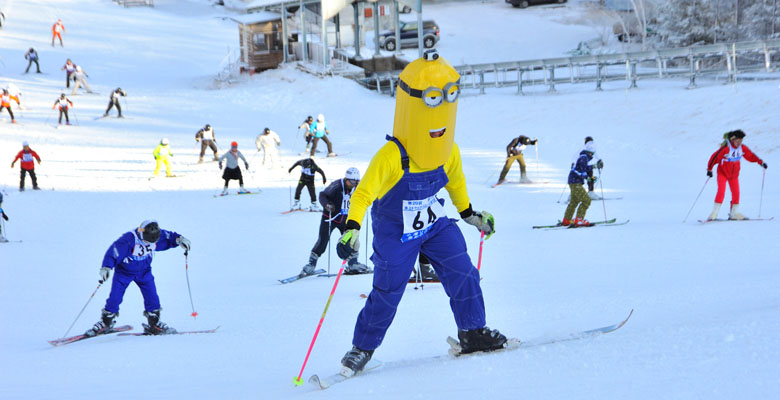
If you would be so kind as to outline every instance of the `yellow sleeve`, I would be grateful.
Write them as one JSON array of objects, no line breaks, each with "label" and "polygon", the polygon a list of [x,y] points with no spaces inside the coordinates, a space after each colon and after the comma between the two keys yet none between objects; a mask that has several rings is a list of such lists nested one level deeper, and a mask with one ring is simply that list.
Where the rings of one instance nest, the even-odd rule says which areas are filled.
[{"label": "yellow sleeve", "polygon": [[353,221],[361,224],[368,207],[377,199],[381,198],[403,177],[403,170],[401,166],[401,161],[400,151],[394,142],[388,141],[375,155],[372,159],[355,191],[350,198],[350,207],[348,215],[348,221]]},{"label": "yellow sleeve", "polygon": [[459,148],[457,143],[453,143],[453,147],[449,158],[444,167],[446,175],[448,176],[449,181],[445,188],[448,192],[454,205],[459,213],[465,210],[469,207],[470,203],[469,197],[467,191],[465,177],[462,168],[462,163]]},{"label": "yellow sleeve", "polygon": [[159,157],[161,148],[163,146],[159,145],[155,148],[153,154],[155,157],[155,158]]}]

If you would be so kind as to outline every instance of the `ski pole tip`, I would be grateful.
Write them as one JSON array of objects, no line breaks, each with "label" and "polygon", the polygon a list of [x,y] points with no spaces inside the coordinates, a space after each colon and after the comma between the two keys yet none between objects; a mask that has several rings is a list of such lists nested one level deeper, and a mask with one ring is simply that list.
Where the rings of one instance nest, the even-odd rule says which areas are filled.
[{"label": "ski pole tip", "polygon": [[303,381],[301,377],[296,376],[296,377],[293,378],[293,382],[295,386],[299,386],[303,385]]}]

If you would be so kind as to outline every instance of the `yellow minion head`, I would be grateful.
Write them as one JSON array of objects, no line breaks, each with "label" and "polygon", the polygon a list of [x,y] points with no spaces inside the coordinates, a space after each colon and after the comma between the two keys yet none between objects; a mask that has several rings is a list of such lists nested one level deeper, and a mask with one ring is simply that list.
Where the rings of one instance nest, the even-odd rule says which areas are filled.
[{"label": "yellow minion head", "polygon": [[412,161],[423,169],[434,169],[444,164],[449,158],[454,140],[458,96],[460,92],[459,85],[460,76],[448,62],[439,56],[436,50],[427,50],[423,57],[412,62],[400,74],[396,94],[396,104],[393,134],[403,145]]}]

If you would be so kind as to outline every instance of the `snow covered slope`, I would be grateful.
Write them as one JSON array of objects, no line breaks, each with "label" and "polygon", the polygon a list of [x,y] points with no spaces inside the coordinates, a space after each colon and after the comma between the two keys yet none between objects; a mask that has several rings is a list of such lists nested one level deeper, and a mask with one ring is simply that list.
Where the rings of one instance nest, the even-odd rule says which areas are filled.
[{"label": "snow covered slope", "polygon": [[[374,356],[387,364],[378,370],[321,392],[310,385],[293,386],[334,280],[317,277],[282,286],[276,280],[298,273],[315,241],[319,216],[307,213],[283,215],[299,172],[285,173],[305,147],[295,128],[308,115],[325,114],[339,158],[317,158],[330,179],[340,178],[349,165],[363,170],[392,129],[394,101],[341,78],[319,79],[287,67],[254,76],[246,85],[211,91],[208,85],[228,47],[237,43],[236,26],[204,1],[156,0],[156,8],[125,9],[108,0],[0,0],[0,8],[7,18],[0,33],[1,83],[11,82],[22,88],[24,110],[18,113],[19,124],[11,125],[5,112],[0,117],[0,154],[8,163],[26,139],[44,160],[36,169],[43,191],[17,193],[18,168],[0,173],[8,239],[23,241],[0,245],[0,355],[0,399],[82,399],[86,397],[196,399],[229,398],[496,398],[774,398],[779,391],[777,361],[780,357],[780,274],[776,262],[777,222],[737,222],[701,225],[694,221],[710,212],[716,184],[710,180],[686,225],[682,220],[705,181],[705,164],[726,130],[741,128],[749,134],[744,142],[769,164],[761,200],[762,170],[754,164],[742,163],[742,212],[751,217],[779,215],[777,82],[710,85],[687,91],[681,81],[641,82],[638,90],[626,91],[622,82],[611,82],[601,94],[585,88],[567,94],[516,96],[510,88],[479,96],[467,93],[459,100],[458,133],[472,204],[496,215],[498,233],[485,243],[481,274],[489,326],[522,340],[613,324],[635,309],[632,319],[619,331],[603,337],[465,359],[434,358],[447,353],[446,337],[457,333],[445,294],[438,284],[407,292],[384,342]],[[100,262],[108,244],[149,217],[193,240],[188,269],[197,319],[191,317],[181,249],[158,253],[153,268],[163,308],[162,320],[180,330],[222,328],[215,334],[160,337],[102,337],[54,349],[45,341],[63,335],[97,285]],[[604,160],[603,191],[624,199],[593,203],[587,217],[631,219],[626,226],[575,230],[533,231],[531,225],[553,223],[562,217],[565,205],[559,204],[571,157],[587,135],[593,136]],[[343,276],[303,376],[337,372],[340,358],[350,347],[355,319],[371,286],[371,276]],[[215,163],[198,164],[194,132],[207,122],[214,126],[221,146],[235,139],[252,164],[246,185],[261,195],[213,198],[222,183]],[[72,96],[79,125],[56,129],[51,104],[63,88],[64,74],[59,69],[68,57],[84,67],[97,94]],[[475,27],[458,22],[464,15],[491,11],[497,28],[512,23],[522,12],[502,3],[463,2],[438,6],[442,14],[429,16],[459,36]],[[525,151],[532,185],[504,185],[490,190],[502,165],[506,143],[520,133],[539,138],[539,164],[532,146]],[[281,134],[284,169],[264,168],[252,142],[266,125]],[[162,136],[171,140],[176,178],[148,180],[154,167],[151,152]],[[118,321],[141,329],[143,304],[137,288],[128,288]],[[127,90],[126,119],[92,119],[103,113],[111,90],[118,86]],[[82,332],[96,322],[110,288],[101,286],[70,334]],[[45,75],[24,74],[24,53],[31,45],[39,50]],[[50,47],[50,26],[59,17],[66,24],[65,48]],[[549,48],[571,49],[589,36],[550,35]],[[460,223],[476,263],[480,235],[471,227]],[[444,37],[441,55],[471,53]],[[330,252],[317,266],[335,272],[340,261]],[[530,18],[525,21],[541,30],[550,27],[548,17]],[[491,57],[490,45],[479,44],[480,61],[503,60]]]}]

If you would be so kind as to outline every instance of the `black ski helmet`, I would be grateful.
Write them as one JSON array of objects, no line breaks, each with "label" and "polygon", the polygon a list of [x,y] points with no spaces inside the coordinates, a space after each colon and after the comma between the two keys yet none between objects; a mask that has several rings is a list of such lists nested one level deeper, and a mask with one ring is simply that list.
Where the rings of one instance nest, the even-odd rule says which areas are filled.
[{"label": "black ski helmet", "polygon": [[271,130],[267,127],[265,128],[264,129],[264,133],[269,133],[270,131]]},{"label": "black ski helmet", "polygon": [[307,118],[307,121],[313,121],[313,116],[309,115]]},{"label": "black ski helmet", "polygon": [[29,50],[30,53],[35,52],[34,48],[31,47]]},{"label": "black ski helmet", "polygon": [[592,137],[588,136],[585,138],[585,142],[586,144],[591,141],[595,141],[594,140]]},{"label": "black ski helmet", "polygon": [[65,98],[66,97],[65,93],[61,93],[60,97],[63,98]]},{"label": "black ski helmet", "polygon": [[121,92],[122,91],[120,87],[119,87],[114,91],[117,92]]},{"label": "black ski helmet", "polygon": [[211,129],[211,125],[210,124],[206,124],[204,128],[205,129],[207,129],[205,130]]},{"label": "black ski helmet", "polygon": [[139,228],[143,240],[149,243],[155,243],[159,240],[160,236],[160,230],[159,226],[157,222],[153,220],[148,220],[143,222]]}]

